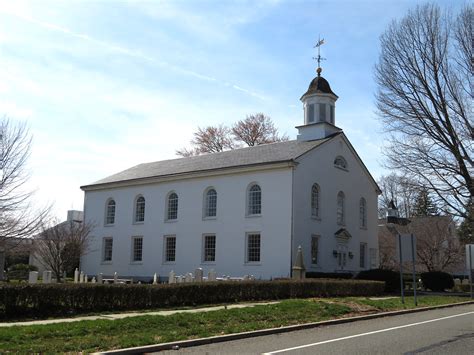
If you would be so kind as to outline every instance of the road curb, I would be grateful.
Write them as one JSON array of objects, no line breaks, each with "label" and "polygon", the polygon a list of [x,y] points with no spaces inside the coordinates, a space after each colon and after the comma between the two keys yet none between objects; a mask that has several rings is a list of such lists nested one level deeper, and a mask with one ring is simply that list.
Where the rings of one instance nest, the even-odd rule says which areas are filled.
[{"label": "road curb", "polygon": [[345,318],[317,322],[307,323],[296,325],[265,329],[253,331],[203,338],[150,345],[95,353],[96,354],[139,354],[195,346],[244,339],[248,338],[275,334],[314,328],[331,325],[349,323],[361,320],[367,320],[391,316],[401,315],[445,308],[449,308],[471,304],[474,304],[474,301],[467,301],[458,303],[436,306],[425,307],[413,309],[376,313],[367,315]]}]

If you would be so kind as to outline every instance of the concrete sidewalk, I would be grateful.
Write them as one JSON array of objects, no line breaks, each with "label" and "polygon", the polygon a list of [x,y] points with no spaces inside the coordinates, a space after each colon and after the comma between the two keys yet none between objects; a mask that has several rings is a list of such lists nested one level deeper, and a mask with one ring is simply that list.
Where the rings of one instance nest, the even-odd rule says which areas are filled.
[{"label": "concrete sidewalk", "polygon": [[162,316],[166,316],[178,313],[192,313],[207,312],[226,309],[253,307],[259,305],[267,305],[281,303],[278,301],[274,301],[270,302],[242,303],[238,304],[219,306],[207,307],[188,309],[168,310],[148,312],[131,312],[111,314],[107,314],[92,316],[86,316],[70,318],[63,318],[42,320],[0,323],[0,327],[39,325],[53,324],[58,323],[66,323],[90,320],[116,320],[130,317],[145,316],[149,315],[154,316],[158,315]]}]

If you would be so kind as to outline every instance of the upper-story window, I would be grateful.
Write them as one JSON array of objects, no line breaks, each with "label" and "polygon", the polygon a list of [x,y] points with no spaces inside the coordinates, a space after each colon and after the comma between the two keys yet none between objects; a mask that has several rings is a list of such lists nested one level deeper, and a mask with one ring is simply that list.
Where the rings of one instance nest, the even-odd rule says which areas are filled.
[{"label": "upper-story window", "polygon": [[174,192],[173,192],[168,196],[167,203],[167,220],[176,220],[178,217],[178,195]]},{"label": "upper-story window", "polygon": [[335,158],[334,163],[335,166],[343,169],[347,170],[347,163],[345,159],[341,156],[339,156]]},{"label": "upper-story window", "polygon": [[330,105],[330,120],[333,125],[335,122],[335,107],[332,105]]},{"label": "upper-story window", "polygon": [[337,196],[337,224],[342,225],[346,224],[345,223],[345,196],[343,192],[341,191],[340,191]]},{"label": "upper-story window", "polygon": [[145,199],[143,196],[139,196],[136,200],[135,209],[135,215],[134,222],[144,222],[145,216]]},{"label": "upper-story window", "polygon": [[114,224],[115,220],[115,216],[116,204],[114,200],[113,199],[109,199],[106,206],[106,214],[105,223],[106,225],[110,225]]},{"label": "upper-story window", "polygon": [[311,123],[315,121],[315,115],[314,108],[314,104],[308,104],[307,107],[307,123]]},{"label": "upper-story window", "polygon": [[204,217],[215,217],[217,213],[217,193],[215,189],[211,188],[210,187],[205,194],[204,209]]},{"label": "upper-story window", "polygon": [[319,121],[324,122],[326,121],[326,104],[322,103],[319,103]]},{"label": "upper-story window", "polygon": [[248,198],[247,211],[247,215],[260,215],[261,213],[261,189],[259,185],[257,184],[252,184],[248,190]]},{"label": "upper-story window", "polygon": [[320,201],[320,190],[319,185],[315,183],[312,187],[311,192],[311,216],[316,218],[319,217],[320,213],[319,208],[320,210],[320,205],[319,207]]},{"label": "upper-story window", "polygon": [[360,200],[359,209],[360,217],[360,227],[362,228],[366,228],[367,226],[367,213],[366,202],[365,198],[361,198]]}]

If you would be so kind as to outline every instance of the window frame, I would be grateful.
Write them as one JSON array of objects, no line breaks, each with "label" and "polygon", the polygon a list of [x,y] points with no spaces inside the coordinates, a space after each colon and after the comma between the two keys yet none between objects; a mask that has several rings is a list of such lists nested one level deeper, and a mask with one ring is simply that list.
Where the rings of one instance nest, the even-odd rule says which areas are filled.
[{"label": "window frame", "polygon": [[[168,235],[164,235],[163,240],[163,264],[174,264],[176,263],[177,245],[177,239],[175,234],[170,234]],[[169,239],[174,239],[174,260],[168,260],[168,240],[171,240]]]},{"label": "window frame", "polygon": [[308,104],[307,105],[307,124],[315,123],[316,122],[315,107],[314,103],[310,103]]},{"label": "window frame", "polygon": [[[131,263],[135,264],[139,264],[143,263],[143,236],[132,236],[131,239],[131,244],[132,242],[131,249]],[[140,259],[135,259],[136,253],[136,246],[135,242],[138,240],[141,240],[141,244],[140,249],[141,247],[140,254]]]},{"label": "window frame", "polygon": [[374,269],[378,267],[377,262],[378,257],[377,254],[377,248],[369,248],[369,265],[370,269]]},{"label": "window frame", "polygon": [[[248,265],[260,265],[262,262],[262,233],[260,232],[246,232],[245,237],[245,264]],[[257,236],[257,234],[259,238],[258,251],[258,261],[256,260],[250,260],[250,245],[249,240],[251,236]]]},{"label": "window frame", "polygon": [[[201,257],[202,264],[214,264],[216,263],[217,247],[217,241],[216,234],[214,233],[204,233],[202,237],[202,259]],[[213,245],[213,260],[206,260],[207,258],[207,238],[214,238]]]},{"label": "window frame", "polygon": [[[133,222],[135,224],[142,224],[145,222],[146,206],[146,200],[144,196],[140,194],[136,196],[134,205]],[[143,215],[141,220],[140,221],[138,217],[139,215],[139,203],[142,204],[143,204]],[[143,202],[139,201],[142,200],[143,200]]]},{"label": "window frame", "polygon": [[[104,264],[111,264],[113,261],[113,237],[109,236],[107,237],[103,237],[102,240],[102,248],[101,263]],[[111,242],[110,249],[110,259],[106,259],[106,255],[107,245],[106,243],[109,241]]]},{"label": "window frame", "polygon": [[[116,208],[117,205],[114,198],[108,198],[106,201],[105,207],[105,211],[104,226],[112,226],[115,224]],[[110,224],[109,221],[109,208],[111,203],[113,203],[113,213],[112,220],[113,220]]]},{"label": "window frame", "polygon": [[[314,183],[311,188],[311,197],[310,201],[311,205],[311,217],[314,219],[320,219],[320,200],[321,202],[320,195],[321,191],[320,186],[316,183]],[[315,188],[316,190],[316,199],[315,196]]]},{"label": "window frame", "polygon": [[[336,208],[336,222],[338,225],[345,226],[345,207],[346,209],[345,195],[343,191],[339,191],[337,195]],[[340,201],[342,201],[342,205],[340,208]]]},{"label": "window frame", "polygon": [[[348,171],[348,165],[347,160],[342,156],[340,155],[335,157],[333,164],[334,166],[335,167],[344,171]],[[342,162],[342,164],[339,164],[339,162]]]},{"label": "window frame", "polygon": [[[216,219],[217,217],[217,203],[218,195],[216,189],[213,187],[209,187],[204,191],[203,202],[203,219]],[[211,205],[210,201],[210,197],[209,192],[210,194],[213,190],[214,192],[214,200],[215,198],[214,207],[214,216],[209,213]]]},{"label": "window frame", "polygon": [[[246,217],[260,217],[262,214],[262,189],[259,183],[255,182],[253,182],[248,185],[246,193]],[[258,187],[259,198],[259,213],[249,213],[254,210],[253,204],[252,207],[250,204],[253,199],[253,196],[251,199],[251,193],[257,193],[252,191],[251,191],[254,187]]]},{"label": "window frame", "polygon": [[[166,197],[165,208],[165,221],[168,222],[175,222],[178,220],[179,212],[179,196],[176,191],[173,190],[168,193]],[[170,216],[170,206],[171,198],[174,194],[175,195],[176,205],[175,218],[169,218]]]}]

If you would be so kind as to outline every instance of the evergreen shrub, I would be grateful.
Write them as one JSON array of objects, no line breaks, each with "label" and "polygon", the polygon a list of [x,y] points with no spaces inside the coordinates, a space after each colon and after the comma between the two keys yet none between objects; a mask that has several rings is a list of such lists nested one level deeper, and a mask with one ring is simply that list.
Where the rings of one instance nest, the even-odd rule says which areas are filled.
[{"label": "evergreen shrub", "polygon": [[362,280],[366,280],[385,281],[385,292],[394,292],[400,289],[400,277],[399,273],[391,270],[383,269],[373,269],[369,270],[365,270],[360,272],[356,275],[355,279]]},{"label": "evergreen shrub", "polygon": [[421,273],[421,279],[423,284],[425,288],[429,289],[432,291],[441,292],[447,289],[452,289],[454,286],[454,280],[451,274],[444,272],[436,271]]},{"label": "evergreen shrub", "polygon": [[40,284],[12,285],[6,284],[0,287],[0,317],[7,318],[62,316],[91,312],[103,312],[150,309],[217,304],[250,301],[274,300],[296,298],[352,296],[371,296],[383,294],[384,283],[369,281],[341,280],[319,280],[294,281],[290,280],[272,281],[212,282],[181,284],[139,285],[108,284],[103,285],[95,284]]}]

